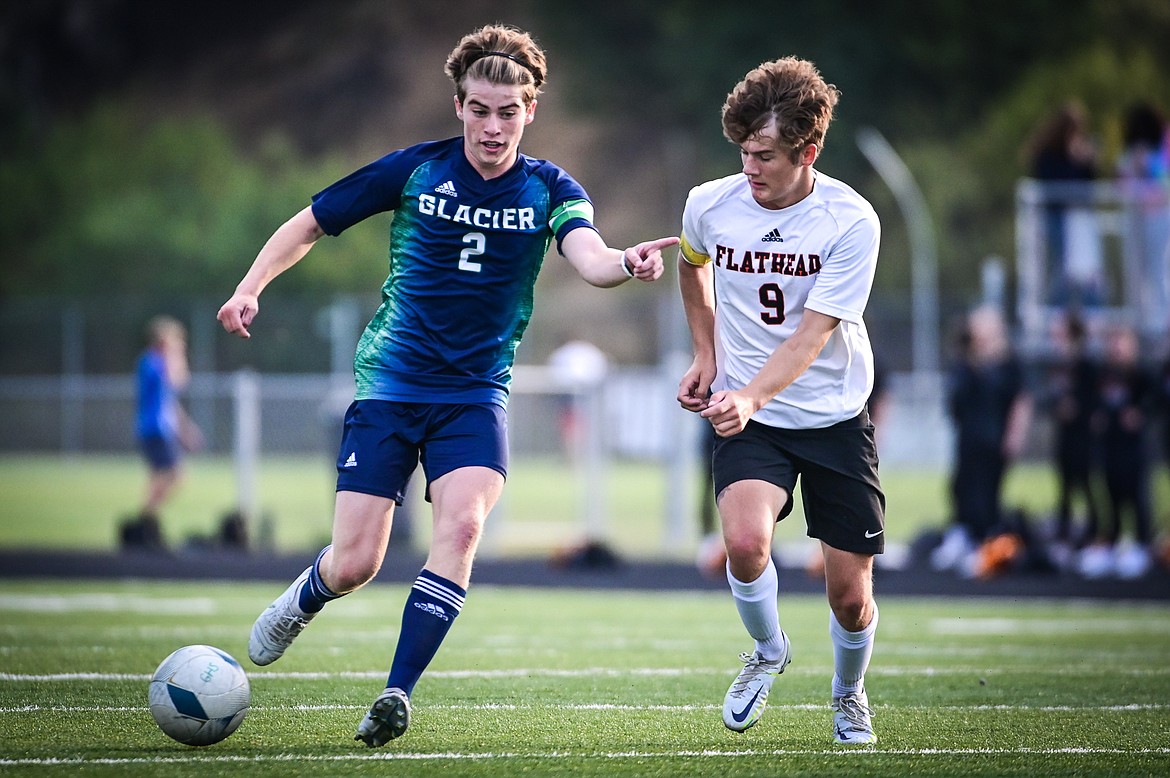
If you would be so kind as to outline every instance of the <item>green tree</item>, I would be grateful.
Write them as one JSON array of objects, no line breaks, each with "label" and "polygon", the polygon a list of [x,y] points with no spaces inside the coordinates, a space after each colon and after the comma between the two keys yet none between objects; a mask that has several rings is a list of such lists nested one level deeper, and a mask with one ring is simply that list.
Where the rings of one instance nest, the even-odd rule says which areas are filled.
[{"label": "green tree", "polygon": [[[5,270],[0,285],[0,294],[51,293],[78,295],[141,292],[227,295],[272,231],[307,202],[307,195],[340,175],[342,164],[335,161],[304,162],[278,137],[261,144],[258,153],[245,154],[236,147],[227,131],[210,118],[165,117],[144,124],[133,107],[108,102],[76,121],[58,122],[47,136],[4,163],[0,177],[9,202],[0,214],[0,239],[5,247]],[[279,282],[283,291],[368,289],[385,277],[387,256],[382,231],[388,223],[374,220],[339,249],[324,241],[314,260]]]}]

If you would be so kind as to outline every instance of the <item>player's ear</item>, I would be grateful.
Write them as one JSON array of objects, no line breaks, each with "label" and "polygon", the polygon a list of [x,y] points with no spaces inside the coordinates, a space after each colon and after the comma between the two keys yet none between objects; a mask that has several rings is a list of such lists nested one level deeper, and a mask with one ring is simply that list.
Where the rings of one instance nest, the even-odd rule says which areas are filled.
[{"label": "player's ear", "polygon": [[461,121],[463,120],[463,108],[462,104],[458,95],[457,94],[453,96],[454,105],[457,118]]},{"label": "player's ear", "polygon": [[801,165],[811,166],[816,160],[819,155],[820,148],[817,144],[809,143],[804,147],[799,156],[799,161]]},{"label": "player's ear", "polygon": [[526,114],[524,122],[525,125],[530,124],[534,119],[538,100],[534,99],[526,106]]}]

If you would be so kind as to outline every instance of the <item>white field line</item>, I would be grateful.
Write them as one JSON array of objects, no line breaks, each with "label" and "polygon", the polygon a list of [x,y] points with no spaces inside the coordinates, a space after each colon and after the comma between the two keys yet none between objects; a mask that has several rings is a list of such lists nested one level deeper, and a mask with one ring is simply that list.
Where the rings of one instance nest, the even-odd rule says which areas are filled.
[{"label": "white field line", "polygon": [[[52,594],[0,592],[0,611],[64,614],[78,612],[133,613],[147,615],[210,615],[240,612],[251,614],[255,605],[247,600],[207,596],[186,596],[156,597],[132,593],[92,591],[72,594]],[[930,618],[924,625],[929,633],[954,636],[991,635],[995,636],[1048,634],[1069,631],[1070,617],[944,617]],[[1113,634],[1124,631],[1152,634],[1170,634],[1170,623],[1164,605],[1150,606],[1150,617],[1139,616],[1112,618],[1077,619],[1077,634]],[[338,618],[365,618],[384,612],[381,606],[368,602],[346,600],[343,606],[335,606]],[[896,626],[889,626],[887,634],[901,634]]]},{"label": "white field line", "polygon": [[0,759],[0,767],[31,766],[87,766],[132,765],[309,763],[423,761],[506,760],[549,760],[708,759],[712,760],[768,757],[801,756],[848,758],[859,757],[870,760],[879,755],[932,757],[971,756],[1031,756],[1086,755],[1151,756],[1170,755],[1170,748],[1027,748],[887,749],[872,747],[857,749],[756,749],[732,750],[579,752],[559,751],[529,753],[519,752],[383,752],[314,756],[289,754],[205,756],[197,753],[163,757],[95,758],[75,757]]},{"label": "white field line", "polygon": [[[685,713],[699,711],[719,710],[723,706],[716,704],[692,705],[644,705],[595,703],[589,704],[532,704],[486,703],[477,705],[443,704],[427,705],[428,710],[465,712],[488,711],[613,711]],[[1078,706],[1059,705],[1043,706],[1021,705],[920,705],[898,706],[878,704],[878,710],[988,712],[1136,712],[1169,710],[1170,704],[1133,704]],[[121,713],[148,712],[148,706],[67,706],[35,704],[0,708],[0,714],[41,713]],[[279,712],[363,711],[368,709],[368,705],[323,704],[317,705],[300,704],[296,705],[259,705],[250,707],[250,711]],[[769,710],[807,711],[828,710],[828,704],[810,704],[769,704]]]},{"label": "white field line", "polygon": [[[603,678],[658,677],[678,677],[698,675],[726,675],[729,671],[726,666],[705,668],[581,668],[577,669],[527,668],[488,670],[431,670],[426,673],[427,678],[452,680],[544,677],[565,678],[586,677]],[[1170,667],[1128,668],[1109,667],[1085,668],[1080,666],[1015,668],[1007,672],[997,668],[965,666],[945,667],[915,667],[879,666],[870,668],[866,673],[871,676],[924,677],[960,675],[1000,676],[1016,672],[1025,672],[1031,675],[1063,676],[1074,675],[1080,677],[1093,676],[1163,677],[1170,674]],[[27,682],[120,681],[150,681],[149,673],[72,672],[42,674],[0,673],[0,682],[18,683]],[[324,671],[289,672],[248,671],[249,679],[310,681],[317,680],[365,680],[385,677],[386,670],[328,672]],[[830,673],[833,669],[827,665],[823,667],[800,667],[801,674]]]},{"label": "white field line", "polygon": [[[940,635],[973,636],[1044,635],[1069,633],[1071,624],[1066,620],[1050,619],[969,617],[965,618],[935,618],[930,620],[928,628],[930,633]],[[1114,634],[1121,632],[1148,634],[1165,634],[1170,632],[1170,621],[1163,619],[1132,619],[1104,618],[1076,623],[1075,633],[1079,635]]]},{"label": "white field line", "polygon": [[7,594],[0,595],[0,610],[40,613],[107,612],[127,612],[152,615],[211,615],[217,612],[217,601],[210,597],[186,597],[164,598],[122,594],[100,593],[86,593],[70,595],[41,595]]}]

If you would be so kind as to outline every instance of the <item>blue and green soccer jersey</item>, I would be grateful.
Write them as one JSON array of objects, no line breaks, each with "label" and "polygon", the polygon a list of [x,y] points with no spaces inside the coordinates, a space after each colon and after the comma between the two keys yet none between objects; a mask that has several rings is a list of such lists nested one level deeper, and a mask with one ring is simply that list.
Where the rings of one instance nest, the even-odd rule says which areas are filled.
[{"label": "blue and green soccer jersey", "polygon": [[506,404],[515,350],[532,314],[534,284],[550,243],[578,227],[592,228],[593,210],[584,189],[555,164],[521,155],[514,167],[500,177],[485,181],[464,157],[462,137],[397,150],[340,180],[313,197],[312,211],[325,234],[334,235],[374,214],[394,211],[390,232],[390,271],[382,291],[382,304],[360,338],[355,358],[356,398],[410,402]]}]

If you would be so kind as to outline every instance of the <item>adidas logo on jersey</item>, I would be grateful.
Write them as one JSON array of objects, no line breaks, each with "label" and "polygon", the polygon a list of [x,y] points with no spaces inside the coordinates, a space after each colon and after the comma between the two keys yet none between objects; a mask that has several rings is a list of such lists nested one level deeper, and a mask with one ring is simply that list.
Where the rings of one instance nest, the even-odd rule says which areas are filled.
[{"label": "adidas logo on jersey", "polygon": [[414,602],[415,607],[429,614],[437,617],[445,621],[450,621],[451,619],[443,608],[432,603]]},{"label": "adidas logo on jersey", "polygon": [[774,229],[762,238],[762,242],[783,242],[784,240],[778,229]]},{"label": "adidas logo on jersey", "polygon": [[448,180],[448,181],[435,188],[434,191],[441,194],[451,197],[458,197],[458,194],[454,186],[453,181]]},{"label": "adidas logo on jersey", "polygon": [[357,467],[356,452],[351,452],[343,466],[346,468],[350,468]]}]

